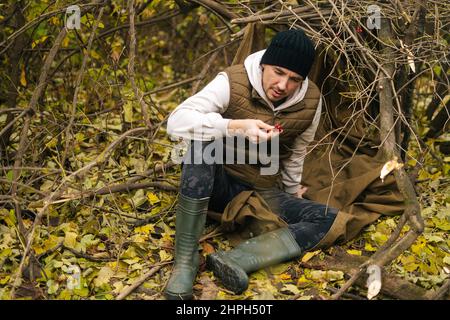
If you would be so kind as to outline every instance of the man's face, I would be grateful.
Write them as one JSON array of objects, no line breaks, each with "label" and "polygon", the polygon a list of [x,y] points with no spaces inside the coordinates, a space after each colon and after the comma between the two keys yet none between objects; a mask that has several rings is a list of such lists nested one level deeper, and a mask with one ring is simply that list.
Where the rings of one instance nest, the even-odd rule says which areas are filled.
[{"label": "man's face", "polygon": [[262,78],[262,83],[264,91],[266,95],[270,101],[275,102],[279,101],[293,94],[302,83],[303,77],[296,73],[291,71],[288,69],[278,66],[262,64],[263,69]]}]

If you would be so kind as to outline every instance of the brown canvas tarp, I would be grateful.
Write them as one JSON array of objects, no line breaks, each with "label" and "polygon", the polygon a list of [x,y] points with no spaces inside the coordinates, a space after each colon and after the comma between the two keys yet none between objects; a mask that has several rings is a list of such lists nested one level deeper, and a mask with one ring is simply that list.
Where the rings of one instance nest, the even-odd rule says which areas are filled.
[{"label": "brown canvas tarp", "polygon": [[380,175],[381,170],[386,161],[379,150],[381,143],[376,125],[372,118],[377,115],[369,115],[369,109],[356,103],[338,92],[346,90],[335,83],[331,88],[332,80],[324,83],[323,79],[328,71],[323,68],[323,55],[318,56],[313,70],[310,75],[313,81],[323,84],[321,89],[324,97],[321,121],[310,149],[305,159],[302,180],[302,185],[309,187],[304,197],[340,209],[336,220],[327,236],[322,240],[318,247],[325,247],[335,242],[341,242],[349,240],[354,237],[367,225],[375,221],[382,215],[393,215],[402,214],[404,210],[404,199],[397,186],[394,175],[390,174],[382,182]]}]

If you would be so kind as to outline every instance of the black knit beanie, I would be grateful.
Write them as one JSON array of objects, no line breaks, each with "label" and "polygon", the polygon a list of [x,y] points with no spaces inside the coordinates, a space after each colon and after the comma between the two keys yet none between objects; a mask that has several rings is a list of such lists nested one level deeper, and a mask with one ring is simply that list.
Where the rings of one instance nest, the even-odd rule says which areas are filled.
[{"label": "black knit beanie", "polygon": [[261,64],[265,64],[274,65],[286,68],[306,78],[314,61],[315,51],[313,43],[302,30],[298,29],[296,30],[292,29],[292,30],[283,31],[276,34],[264,54],[261,60]]}]

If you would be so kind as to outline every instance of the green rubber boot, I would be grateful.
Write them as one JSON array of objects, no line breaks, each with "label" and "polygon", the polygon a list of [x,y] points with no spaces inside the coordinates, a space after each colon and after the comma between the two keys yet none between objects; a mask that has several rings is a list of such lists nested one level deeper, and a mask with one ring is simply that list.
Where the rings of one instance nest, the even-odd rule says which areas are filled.
[{"label": "green rubber boot", "polygon": [[300,255],[302,251],[295,240],[288,228],[281,228],[274,231],[266,233],[241,243],[233,249],[229,251],[220,251],[207,256],[207,268],[213,271],[214,275],[220,279],[226,288],[238,294],[240,294],[248,288],[248,278],[247,274],[257,270],[289,260]]},{"label": "green rubber boot", "polygon": [[200,199],[193,199],[180,194],[176,217],[175,252],[175,263],[171,277],[165,289],[165,295],[168,300],[183,300],[192,299],[193,295],[192,289],[199,265],[198,241],[203,232],[206,219],[209,197]]}]

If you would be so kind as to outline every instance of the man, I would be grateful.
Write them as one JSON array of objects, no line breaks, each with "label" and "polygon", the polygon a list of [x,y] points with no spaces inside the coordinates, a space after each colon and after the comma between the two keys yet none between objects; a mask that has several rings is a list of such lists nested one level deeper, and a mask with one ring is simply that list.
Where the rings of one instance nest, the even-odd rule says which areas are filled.
[{"label": "man", "polygon": [[[221,213],[230,201],[244,191],[255,190],[269,206],[271,210],[286,222],[287,226],[252,238],[240,244],[231,251],[214,253],[207,257],[207,265],[228,289],[240,294],[249,286],[247,273],[297,257],[306,251],[315,248],[331,227],[338,210],[301,198],[303,190],[300,184],[306,147],[313,139],[320,117],[322,100],[319,89],[307,76],[313,63],[315,54],[313,43],[302,30],[288,30],[275,35],[267,49],[248,56],[243,65],[235,65],[222,72],[202,90],[179,105],[169,116],[167,130],[169,134],[188,139],[202,147],[189,149],[188,154],[192,158],[201,158],[211,141],[237,135],[244,136],[251,142],[279,141],[279,150],[271,150],[281,162],[281,169],[271,175],[261,175],[262,163],[248,164],[213,163],[209,161],[183,162],[180,189],[180,196],[176,215],[175,266],[164,293],[168,299],[192,299],[192,289],[199,265],[198,241],[203,231],[208,208]],[[247,156],[250,149],[246,146]]]}]

